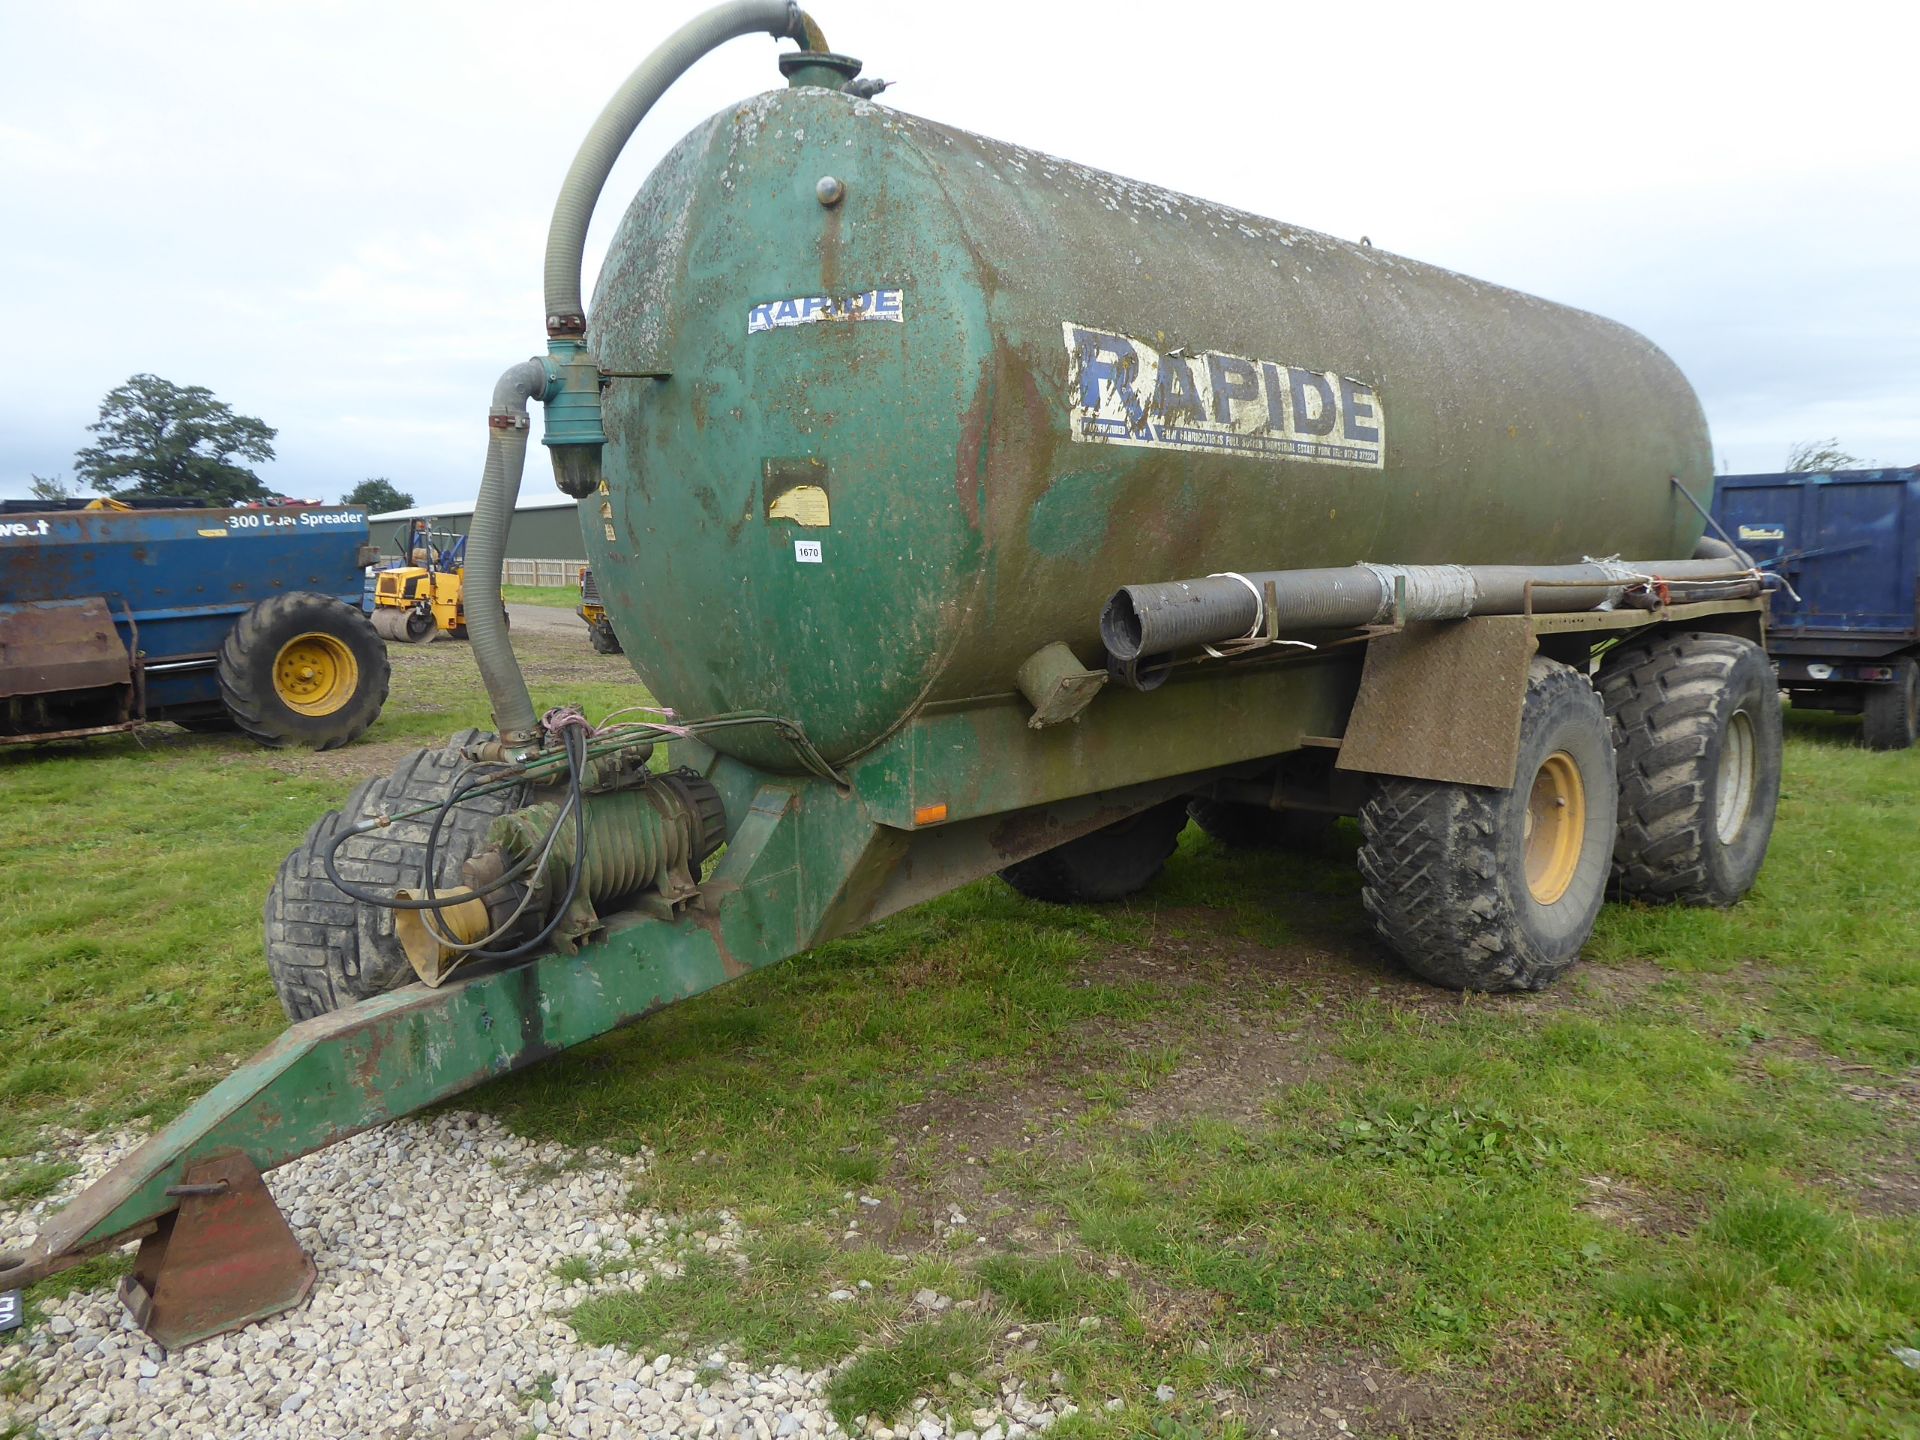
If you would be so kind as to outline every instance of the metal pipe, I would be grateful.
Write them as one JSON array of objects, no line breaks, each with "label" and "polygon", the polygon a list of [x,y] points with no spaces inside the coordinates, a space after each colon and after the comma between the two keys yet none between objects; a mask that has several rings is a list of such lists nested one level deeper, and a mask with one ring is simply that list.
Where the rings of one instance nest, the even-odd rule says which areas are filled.
[{"label": "metal pipe", "polygon": [[1392,620],[1433,620],[1492,614],[1518,614],[1528,607],[1528,584],[1536,581],[1530,608],[1537,612],[1577,612],[1620,601],[1627,588],[1649,579],[1694,582],[1744,582],[1754,577],[1724,559],[1647,562],[1607,560],[1556,566],[1396,566],[1365,564],[1341,568],[1219,574],[1189,580],[1123,587],[1108,601],[1099,625],[1108,652],[1121,663],[1261,635],[1384,624]]},{"label": "metal pipe", "polygon": [[731,38],[759,32],[798,40],[804,49],[824,51],[828,48],[817,27],[792,0],[729,0],[696,16],[671,35],[636,68],[610,100],[585,137],[561,187],[550,224],[545,260],[544,290],[548,332],[554,336],[579,336],[585,328],[581,275],[587,228],[605,182],[628,139],[658,99],[696,61]]},{"label": "metal pipe", "polygon": [[511,646],[501,592],[506,544],[523,474],[529,427],[528,401],[545,395],[547,368],[537,357],[509,368],[496,383],[489,415],[489,437],[484,473],[469,531],[463,597],[471,647],[490,702],[502,746],[525,747],[537,741],[536,717],[531,697]]}]

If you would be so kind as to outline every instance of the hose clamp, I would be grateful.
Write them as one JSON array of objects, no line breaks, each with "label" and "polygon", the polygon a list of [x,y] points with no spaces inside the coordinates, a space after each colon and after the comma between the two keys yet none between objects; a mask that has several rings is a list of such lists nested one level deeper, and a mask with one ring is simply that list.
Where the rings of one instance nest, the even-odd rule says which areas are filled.
[{"label": "hose clamp", "polygon": [[1255,618],[1245,635],[1223,642],[1236,648],[1224,652],[1211,644],[1202,645],[1205,653],[1214,658],[1228,658],[1249,643],[1263,640],[1266,623],[1265,599],[1260,589],[1248,577],[1238,572],[1213,572],[1205,578],[1225,578],[1237,581],[1248,589],[1255,602]]}]

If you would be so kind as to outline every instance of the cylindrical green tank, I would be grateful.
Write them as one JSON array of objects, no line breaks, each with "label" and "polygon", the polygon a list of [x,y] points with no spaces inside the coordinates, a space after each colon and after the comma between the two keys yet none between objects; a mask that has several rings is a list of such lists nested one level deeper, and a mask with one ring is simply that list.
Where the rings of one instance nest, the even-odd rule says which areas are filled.
[{"label": "cylindrical green tank", "polygon": [[[755,708],[794,718],[831,760],[856,757],[925,706],[1010,691],[1022,660],[1057,639],[1097,665],[1099,612],[1117,586],[1218,572],[1377,563],[1568,563],[1593,555],[1687,556],[1702,522],[1669,483],[1709,496],[1710,446],[1698,401],[1677,368],[1646,339],[1610,321],[1457,274],[947,128],[822,88],[766,93],[712,117],[679,144],[652,174],[618,230],[592,308],[588,337],[607,382],[605,489],[580,507],[595,576],[636,667],[658,700],[689,716]],[[785,749],[749,729],[721,745],[759,763],[787,764]]]}]

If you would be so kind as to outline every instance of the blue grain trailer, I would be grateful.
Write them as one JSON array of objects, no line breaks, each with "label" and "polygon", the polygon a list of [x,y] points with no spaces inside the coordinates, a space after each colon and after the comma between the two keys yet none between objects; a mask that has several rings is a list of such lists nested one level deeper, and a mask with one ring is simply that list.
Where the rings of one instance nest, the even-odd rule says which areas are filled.
[{"label": "blue grain trailer", "polygon": [[1722,526],[1762,567],[1783,575],[1800,598],[1781,590],[1774,594],[1767,644],[1794,704],[1862,716],[1864,743],[1879,749],[1907,748],[1920,735],[1920,470],[1920,466],[1890,469],[1719,477],[1713,511]]},{"label": "blue grain trailer", "polygon": [[22,502],[0,502],[0,746],[109,733],[161,718],[195,730],[238,728],[263,744],[329,749],[356,739],[376,718],[387,694],[389,670],[385,647],[359,608],[363,567],[374,558],[364,509],[342,507],[117,510],[34,507]]}]

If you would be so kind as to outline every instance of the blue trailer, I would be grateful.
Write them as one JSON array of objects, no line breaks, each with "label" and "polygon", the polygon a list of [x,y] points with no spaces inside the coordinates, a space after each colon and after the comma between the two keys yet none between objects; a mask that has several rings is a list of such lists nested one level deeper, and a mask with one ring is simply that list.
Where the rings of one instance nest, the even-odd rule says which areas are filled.
[{"label": "blue trailer", "polygon": [[376,719],[388,691],[389,668],[384,646],[359,608],[364,568],[375,557],[364,509],[345,507],[75,509],[0,502],[0,745],[112,733],[160,718],[197,730],[238,728],[264,744],[329,749],[355,739]]},{"label": "blue trailer", "polygon": [[1862,716],[1864,743],[1879,749],[1907,748],[1920,738],[1920,471],[1920,466],[1877,470],[1728,476],[1718,478],[1713,512],[1723,528],[1760,565],[1783,576],[1797,594],[1775,592],[1767,641],[1782,683],[1796,705]]}]

